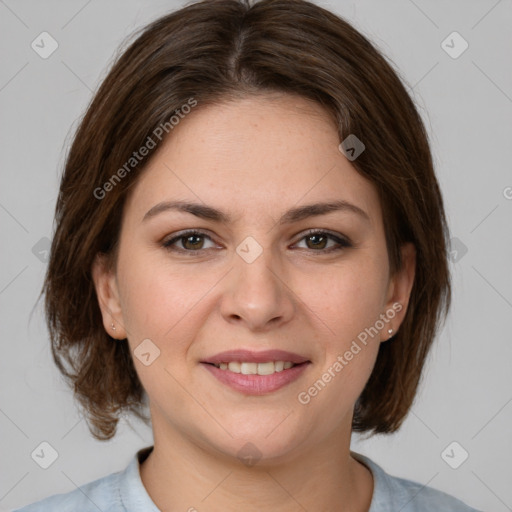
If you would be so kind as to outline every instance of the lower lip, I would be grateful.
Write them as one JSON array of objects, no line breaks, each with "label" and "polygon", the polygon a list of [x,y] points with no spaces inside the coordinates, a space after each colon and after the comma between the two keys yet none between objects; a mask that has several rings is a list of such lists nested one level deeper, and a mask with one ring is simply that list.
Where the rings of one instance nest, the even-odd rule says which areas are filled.
[{"label": "lower lip", "polygon": [[270,375],[247,375],[239,373],[235,373],[228,370],[222,370],[211,364],[203,363],[201,364],[216,377],[220,381],[235,390],[248,395],[263,395],[275,391],[296,380],[305,370],[310,363],[306,362],[280,372],[276,372]]}]

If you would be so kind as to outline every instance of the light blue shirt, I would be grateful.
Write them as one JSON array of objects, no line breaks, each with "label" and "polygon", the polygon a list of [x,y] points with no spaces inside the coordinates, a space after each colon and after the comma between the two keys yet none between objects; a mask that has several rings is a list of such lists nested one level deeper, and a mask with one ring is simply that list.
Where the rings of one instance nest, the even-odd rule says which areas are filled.
[{"label": "light blue shirt", "polygon": [[[160,512],[147,493],[140,476],[139,467],[154,447],[147,447],[138,451],[125,469],[83,485],[79,488],[67,493],[54,495],[13,512],[123,512]],[[351,451],[352,456],[368,467],[373,474],[374,489],[369,512],[481,512],[468,506],[461,501],[447,494],[416,482],[389,475],[378,465],[367,457]]]}]

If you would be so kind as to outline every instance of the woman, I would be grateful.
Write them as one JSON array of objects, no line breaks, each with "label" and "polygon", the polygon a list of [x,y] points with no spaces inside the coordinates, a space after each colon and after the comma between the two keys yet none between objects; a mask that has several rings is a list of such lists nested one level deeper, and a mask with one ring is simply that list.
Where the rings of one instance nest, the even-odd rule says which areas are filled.
[{"label": "woman", "polygon": [[350,450],[351,432],[388,433],[398,431],[412,404],[427,354],[450,303],[446,219],[424,125],[397,75],[371,43],[344,20],[305,0],[265,0],[252,4],[237,0],[209,0],[193,4],[152,23],[118,59],[89,107],[70,148],[56,209],[56,228],[44,290],[54,358],[86,412],[92,434],[103,441],[114,436],[119,415],[130,411],[142,418],[148,404],[155,445],[139,451],[124,472],[111,474],[66,494],[54,496],[20,510],[158,510],[387,511],[474,511],[457,498],[412,481],[391,476],[369,458]]}]

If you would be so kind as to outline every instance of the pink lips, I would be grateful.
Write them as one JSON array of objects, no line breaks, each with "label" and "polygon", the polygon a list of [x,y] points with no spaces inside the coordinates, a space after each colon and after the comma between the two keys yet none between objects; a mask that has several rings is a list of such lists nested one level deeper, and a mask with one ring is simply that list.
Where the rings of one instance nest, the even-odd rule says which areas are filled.
[{"label": "pink lips", "polygon": [[[255,351],[244,350],[240,349],[219,353],[200,363],[215,377],[221,382],[235,390],[247,395],[263,395],[275,391],[296,380],[305,370],[309,365],[310,361],[300,355],[280,350]],[[276,372],[270,375],[247,375],[217,368],[214,364],[230,362],[248,362],[261,363],[273,361],[290,361],[296,365],[291,368]]]}]

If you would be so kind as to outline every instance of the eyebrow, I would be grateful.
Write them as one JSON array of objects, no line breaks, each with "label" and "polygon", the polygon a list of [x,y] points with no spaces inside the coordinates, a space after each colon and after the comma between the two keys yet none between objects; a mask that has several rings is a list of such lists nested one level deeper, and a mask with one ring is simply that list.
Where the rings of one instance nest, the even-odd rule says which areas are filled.
[{"label": "eyebrow", "polygon": [[[332,212],[339,211],[356,214],[370,223],[369,215],[361,208],[351,203],[344,200],[337,201],[322,203],[315,203],[299,207],[293,208],[284,213],[279,220],[279,224],[289,224],[303,220],[311,217],[328,214]],[[183,201],[165,201],[159,203],[151,208],[143,217],[142,223],[154,217],[163,212],[172,211],[179,211],[189,213],[198,217],[204,219],[226,224],[232,223],[232,217],[227,213],[213,207],[207,205]]]}]

